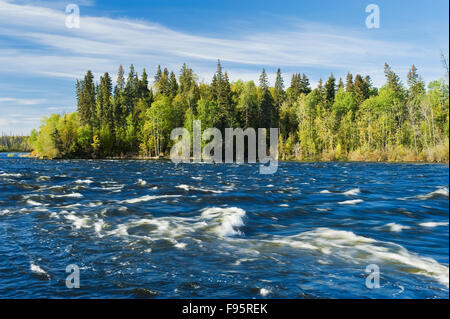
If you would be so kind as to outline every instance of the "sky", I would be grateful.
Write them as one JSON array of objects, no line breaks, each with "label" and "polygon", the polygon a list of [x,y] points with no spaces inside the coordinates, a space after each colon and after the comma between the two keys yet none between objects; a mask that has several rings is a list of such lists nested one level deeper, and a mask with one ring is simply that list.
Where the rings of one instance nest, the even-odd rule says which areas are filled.
[{"label": "sky", "polygon": [[[409,68],[414,63],[426,82],[442,78],[444,74],[440,58],[441,49],[448,55],[449,5],[448,0],[419,1],[407,0],[314,0],[269,0],[151,0],[147,1],[85,0],[58,1],[54,0],[0,0],[0,134],[29,134],[30,130],[39,127],[42,117],[55,113],[68,113],[76,110],[75,81],[82,78],[87,70],[92,70],[97,81],[103,72],[109,72],[114,80],[120,63],[126,68],[132,63],[140,74],[143,68],[153,77],[158,64],[178,74],[182,64],[186,62],[198,76],[199,81],[208,83],[216,69],[218,58],[232,80],[257,80],[264,67],[273,86],[276,69],[280,67],[288,87],[292,73],[306,73],[314,87],[322,77],[325,81],[332,73],[337,78],[344,78],[348,72],[370,75],[374,84],[379,87],[384,84],[383,66],[386,61],[404,81]],[[66,7],[70,4],[77,4],[80,14],[80,28],[68,28],[66,24]],[[379,8],[379,28],[368,28],[366,6],[376,4]]]}]

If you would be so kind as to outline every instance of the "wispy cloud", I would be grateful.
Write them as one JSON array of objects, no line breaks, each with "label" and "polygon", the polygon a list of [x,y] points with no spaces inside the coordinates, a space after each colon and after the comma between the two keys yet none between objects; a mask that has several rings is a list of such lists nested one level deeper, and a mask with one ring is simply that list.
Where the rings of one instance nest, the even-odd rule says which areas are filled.
[{"label": "wispy cloud", "polygon": [[0,97],[0,105],[12,105],[10,104],[17,105],[25,106],[32,105],[36,105],[44,103],[47,100],[43,99],[28,99],[9,97]]},{"label": "wispy cloud", "polygon": [[39,49],[20,52],[13,50],[0,50],[0,71],[9,71],[17,68],[46,76],[65,77],[78,77],[89,68],[96,72],[115,71],[120,63],[133,63],[144,66],[151,61],[176,68],[185,60],[200,68],[206,64],[213,65],[213,61],[219,58],[237,68],[256,66],[294,68],[320,68],[345,72],[353,70],[364,72],[382,68],[380,60],[415,59],[420,60],[435,54],[432,49],[407,43],[371,39],[367,33],[321,24],[300,21],[293,24],[289,30],[246,34],[245,30],[233,39],[198,36],[173,30],[164,26],[150,22],[98,17],[81,16],[81,29],[69,29],[65,27],[65,11],[35,5],[6,2],[0,0],[2,7],[0,14],[0,34],[31,43]]},{"label": "wispy cloud", "polygon": [[[268,69],[269,78],[273,84],[276,68],[281,67],[285,77],[285,83],[289,84],[290,72],[304,72],[308,74],[313,84],[333,72],[336,77],[344,76],[348,71],[371,75],[375,85],[379,86],[384,82],[383,63],[388,61],[398,73],[404,76],[411,64],[415,63],[426,80],[442,77],[439,62],[439,49],[422,42],[393,41],[391,36],[379,36],[388,31],[372,32],[363,27],[357,30],[350,28],[287,18],[282,25],[269,31],[257,31],[242,27],[236,33],[225,38],[218,36],[205,36],[177,30],[149,21],[84,15],[83,7],[95,4],[90,0],[75,1],[81,6],[81,29],[66,29],[65,2],[53,0],[0,0],[0,74],[8,85],[0,88],[0,105],[2,112],[0,130],[26,130],[39,125],[38,117],[54,112],[73,111],[75,102],[72,82],[76,78],[81,78],[88,69],[92,70],[97,79],[102,72],[116,73],[119,64],[126,66],[133,64],[139,69],[146,68],[154,71],[158,63],[176,71],[186,61],[197,73],[201,81],[209,82],[215,69],[215,60],[222,59],[231,79],[257,80],[262,67]],[[22,83],[19,88],[8,82],[10,76],[51,81],[53,86],[47,90],[44,84],[36,89],[36,84]],[[18,110],[29,117],[19,117]]]}]

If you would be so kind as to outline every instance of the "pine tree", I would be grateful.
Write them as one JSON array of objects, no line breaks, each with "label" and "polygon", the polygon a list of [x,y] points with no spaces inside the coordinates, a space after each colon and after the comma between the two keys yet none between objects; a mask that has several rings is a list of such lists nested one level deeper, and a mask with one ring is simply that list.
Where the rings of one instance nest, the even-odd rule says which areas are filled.
[{"label": "pine tree", "polygon": [[277,72],[274,90],[274,94],[275,106],[274,123],[277,123],[279,128],[279,118],[281,107],[285,99],[284,82],[281,74],[281,70],[279,69],[278,68]]},{"label": "pine tree", "polygon": [[173,97],[174,97],[177,95],[178,89],[178,84],[174,72],[172,72],[170,73],[169,86],[169,95]]},{"label": "pine tree", "polygon": [[325,90],[326,100],[328,105],[331,106],[334,102],[336,91],[336,81],[332,73],[325,85]]},{"label": "pine tree", "polygon": [[106,73],[100,78],[100,82],[98,90],[97,107],[97,125],[99,128],[103,126],[107,126],[112,127],[114,116],[112,101],[112,81],[108,73]]},{"label": "pine tree", "polygon": [[402,86],[401,81],[398,75],[394,73],[390,67],[386,62],[385,65],[384,70],[387,81],[387,84],[388,88],[398,93],[401,93],[402,89]]},{"label": "pine tree", "polygon": [[345,89],[346,87],[346,92],[353,92],[353,75],[349,72],[346,77],[346,84]]},{"label": "pine tree", "polygon": [[124,118],[124,114],[125,114],[123,106],[123,96],[125,85],[124,73],[122,65],[120,65],[118,72],[117,80],[116,85],[114,89],[114,125],[117,127],[122,126]]},{"label": "pine tree", "polygon": [[341,90],[342,89],[343,91],[344,87],[344,84],[342,78],[339,78],[339,82],[338,84],[337,91]]},{"label": "pine tree", "polygon": [[78,96],[78,112],[80,116],[81,123],[84,125],[88,124],[92,126],[95,116],[96,104],[95,95],[96,97],[95,86],[93,79],[94,79],[92,72],[89,70],[82,81],[77,84],[77,90],[79,91]]},{"label": "pine tree", "polygon": [[269,129],[273,126],[274,114],[275,110],[274,103],[272,96],[269,90],[269,84],[268,80],[267,75],[263,67],[259,80],[259,85],[261,92],[261,96],[259,105],[259,109],[260,127]]},{"label": "pine tree", "polygon": [[[303,72],[303,74],[300,81],[300,93],[307,95],[312,91],[311,89],[309,80],[305,74]],[[300,77],[300,74],[299,75]]]},{"label": "pine tree", "polygon": [[364,100],[365,100],[367,95],[366,90],[365,82],[360,74],[356,74],[353,86],[353,91],[355,98],[356,102],[357,100],[357,105],[361,105]]},{"label": "pine tree", "polygon": [[161,66],[159,64],[157,70],[155,77],[154,78],[154,79],[157,84],[160,80],[161,80],[162,76]]}]

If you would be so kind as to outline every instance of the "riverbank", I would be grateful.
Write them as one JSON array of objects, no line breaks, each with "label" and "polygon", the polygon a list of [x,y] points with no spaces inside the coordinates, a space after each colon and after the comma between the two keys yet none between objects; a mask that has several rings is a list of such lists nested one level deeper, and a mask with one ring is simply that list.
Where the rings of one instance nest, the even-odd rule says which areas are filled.
[{"label": "riverbank", "polygon": [[[417,157],[400,158],[382,155],[382,156],[376,155],[365,157],[353,155],[349,158],[342,159],[330,158],[302,159],[298,159],[290,157],[279,159],[279,162],[308,163],[314,162],[327,163],[331,162],[366,163],[394,163],[417,164],[449,164],[448,158],[443,160],[428,160]],[[94,159],[103,160],[132,160],[153,161],[157,160],[164,161],[169,161],[171,160],[169,156],[158,156],[160,157],[148,156],[124,155],[122,156],[105,157],[99,158],[85,157],[63,158],[53,158],[56,159],[71,159],[90,160]],[[46,158],[32,153],[20,154],[19,157],[23,157],[52,160],[50,158]],[[193,162],[193,158],[191,158],[191,162]]]}]

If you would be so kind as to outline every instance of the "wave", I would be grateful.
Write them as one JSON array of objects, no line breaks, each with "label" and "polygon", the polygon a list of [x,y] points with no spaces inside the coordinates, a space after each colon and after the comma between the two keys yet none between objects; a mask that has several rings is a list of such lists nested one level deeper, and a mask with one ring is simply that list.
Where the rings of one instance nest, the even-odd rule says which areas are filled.
[{"label": "wave", "polygon": [[423,222],[425,223],[420,223],[419,226],[430,228],[433,228],[441,226],[449,226],[449,222]]},{"label": "wave", "polygon": [[360,188],[353,188],[355,189],[351,189],[342,193],[342,194],[350,196],[354,196],[360,194],[361,192]]},{"label": "wave", "polygon": [[404,229],[410,229],[411,227],[399,224],[393,223],[390,223],[385,225],[385,227],[389,228],[391,232],[400,232]]},{"label": "wave", "polygon": [[125,200],[121,202],[123,203],[127,203],[132,204],[136,203],[149,201],[152,200],[166,198],[172,198],[181,197],[181,195],[146,195],[141,197]]},{"label": "wave", "polygon": [[271,290],[265,288],[261,288],[260,291],[260,295],[263,297],[265,297],[271,293]]},{"label": "wave", "polygon": [[79,179],[74,182],[77,184],[90,184],[94,182],[95,181],[89,180],[91,179],[87,179],[83,180]]},{"label": "wave", "polygon": [[246,214],[244,210],[236,207],[224,208],[212,207],[214,208],[209,208],[203,211],[201,215],[203,219],[211,220],[218,225],[213,228],[216,233],[221,237],[237,235],[241,234],[240,230],[235,229],[244,225],[243,219]]},{"label": "wave", "polygon": [[428,199],[442,197],[449,197],[449,191],[447,187],[439,187],[438,189],[434,191],[424,195],[418,195],[417,198],[422,199]]},{"label": "wave", "polygon": [[339,202],[338,203],[338,204],[343,205],[354,205],[364,202],[364,201],[360,199],[356,199],[354,200],[350,200]]},{"label": "wave", "polygon": [[135,183],[141,186],[145,186],[147,183],[147,182],[141,179],[137,179],[139,180]]},{"label": "wave", "polygon": [[194,190],[197,191],[213,193],[219,194],[224,192],[221,190],[214,190],[198,187],[191,186],[183,184],[180,185],[177,185],[176,188],[178,188],[182,189],[186,191]]},{"label": "wave", "polygon": [[5,209],[1,211],[0,212],[0,216],[3,215],[5,215],[10,214],[10,210],[6,209]]},{"label": "wave", "polygon": [[394,243],[378,241],[374,239],[365,237],[359,236],[349,231],[334,230],[329,228],[317,228],[317,229],[292,236],[284,237],[280,237],[274,240],[266,240],[265,242],[273,244],[286,245],[296,248],[302,249],[315,250],[328,255],[332,255],[357,264],[366,264],[369,262],[384,264],[389,264],[396,267],[410,267],[410,272],[433,278],[437,280],[448,287],[449,285],[449,268],[428,257],[422,257],[410,252],[400,245]]},{"label": "wave", "polygon": [[19,173],[2,173],[1,172],[0,177],[22,177],[23,175]]},{"label": "wave", "polygon": [[72,221],[73,224],[76,229],[80,229],[82,228],[89,227],[88,222],[89,222],[89,218],[86,217],[82,218],[75,215],[71,213],[70,215],[65,216],[66,219]]},{"label": "wave", "polygon": [[50,279],[50,275],[44,270],[39,266],[33,263],[30,263],[30,268],[31,272],[39,276],[48,280]]},{"label": "wave", "polygon": [[68,194],[56,195],[50,194],[50,197],[53,198],[80,198],[85,197],[82,194],[78,193],[70,193]]},{"label": "wave", "polygon": [[25,202],[29,205],[36,206],[40,206],[44,204],[37,202],[30,199],[29,199]]}]

